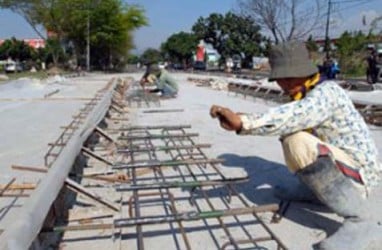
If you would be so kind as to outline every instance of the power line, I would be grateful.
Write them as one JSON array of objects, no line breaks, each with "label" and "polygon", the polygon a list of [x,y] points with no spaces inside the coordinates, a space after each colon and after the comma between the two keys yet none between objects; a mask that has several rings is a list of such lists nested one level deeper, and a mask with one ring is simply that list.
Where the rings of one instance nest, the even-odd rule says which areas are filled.
[{"label": "power line", "polygon": [[[340,12],[344,10],[350,9],[356,7],[366,4],[368,4],[375,1],[376,0],[358,0],[359,3],[349,6],[343,8],[336,11],[334,12]],[[337,1],[335,2],[332,3],[344,3],[346,2]],[[347,0],[350,1],[352,0]],[[363,2],[360,2],[361,1]]]},{"label": "power line", "polygon": [[343,1],[337,0],[339,1],[334,1],[331,3],[344,3],[355,2],[359,2],[364,1],[369,2],[371,1],[365,0],[341,0]]},{"label": "power line", "polygon": [[[329,7],[327,12],[323,14],[322,18],[327,17],[327,21],[329,18],[329,23],[330,21],[330,17],[328,16],[335,14],[339,14],[341,17],[341,12],[345,10],[346,10],[361,6],[362,5],[368,4],[375,1],[375,0],[332,0],[328,0],[330,3],[330,7]],[[342,8],[333,8],[334,5],[340,6],[338,5],[342,4],[346,4],[349,3],[356,3]],[[327,24],[328,26],[328,21]],[[329,12],[330,10],[330,14]]]}]

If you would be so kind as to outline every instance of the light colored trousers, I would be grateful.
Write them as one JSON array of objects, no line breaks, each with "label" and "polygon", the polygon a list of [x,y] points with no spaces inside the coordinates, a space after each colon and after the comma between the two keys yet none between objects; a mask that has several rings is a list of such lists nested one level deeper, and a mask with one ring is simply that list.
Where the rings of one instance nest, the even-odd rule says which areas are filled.
[{"label": "light colored trousers", "polygon": [[[349,166],[356,169],[359,164],[349,157],[345,152],[338,148],[322,141],[318,138],[307,132],[302,131],[290,135],[284,138],[282,144],[286,164],[289,170],[293,173],[295,173],[299,170],[303,169],[309,165],[316,161],[320,153],[318,149],[318,144],[325,145],[331,152],[331,156],[333,160],[338,161]],[[365,186],[358,183],[354,181],[351,181],[357,189],[359,189],[361,193],[365,198],[366,195],[366,190]]]}]

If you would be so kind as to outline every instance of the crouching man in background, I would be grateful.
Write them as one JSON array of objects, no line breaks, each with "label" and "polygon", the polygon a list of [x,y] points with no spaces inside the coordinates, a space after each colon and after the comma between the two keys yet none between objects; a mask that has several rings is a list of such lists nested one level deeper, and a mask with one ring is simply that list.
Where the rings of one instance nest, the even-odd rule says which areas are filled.
[{"label": "crouching man in background", "polygon": [[159,68],[157,64],[151,64],[153,65],[148,65],[147,69],[140,81],[141,85],[144,89],[147,84],[155,85],[157,87],[154,89],[150,90],[150,92],[160,92],[162,98],[173,98],[177,97],[178,91],[179,89],[177,81],[169,74],[167,70]]}]

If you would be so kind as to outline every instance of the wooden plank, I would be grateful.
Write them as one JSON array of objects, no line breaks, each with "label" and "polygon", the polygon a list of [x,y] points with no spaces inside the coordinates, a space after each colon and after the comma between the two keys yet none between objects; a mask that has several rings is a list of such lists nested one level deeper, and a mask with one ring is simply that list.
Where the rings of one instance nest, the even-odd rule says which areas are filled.
[{"label": "wooden plank", "polygon": [[0,198],[8,188],[15,182],[16,178],[12,178],[0,191]]},{"label": "wooden plank", "polygon": [[31,190],[36,188],[37,186],[37,184],[33,183],[26,183],[16,184],[12,184],[8,186],[7,186],[9,183],[5,185],[0,185],[0,189],[5,190]]},{"label": "wooden plank", "polygon": [[0,197],[8,197],[12,198],[17,197],[17,198],[22,197],[27,197],[31,196],[29,194],[17,193],[3,193]]},{"label": "wooden plank", "polygon": [[45,173],[49,170],[47,168],[39,167],[24,166],[16,165],[12,165],[11,168],[15,170],[29,171],[34,172]]},{"label": "wooden plank", "polygon": [[0,102],[18,102],[23,101],[34,102],[38,102],[55,101],[88,101],[92,100],[92,98],[82,97],[59,97],[55,98],[0,98]]},{"label": "wooden plank", "polygon": [[[86,178],[97,180],[105,181],[113,183],[117,182],[120,183],[125,183],[129,182],[129,177],[125,174],[118,174],[113,172],[113,175],[107,176],[99,176],[103,174],[89,175],[73,174],[69,174],[75,177]],[[34,167],[26,166],[12,165],[12,169],[25,171],[29,171],[43,173],[47,173],[48,169],[43,167]]]}]

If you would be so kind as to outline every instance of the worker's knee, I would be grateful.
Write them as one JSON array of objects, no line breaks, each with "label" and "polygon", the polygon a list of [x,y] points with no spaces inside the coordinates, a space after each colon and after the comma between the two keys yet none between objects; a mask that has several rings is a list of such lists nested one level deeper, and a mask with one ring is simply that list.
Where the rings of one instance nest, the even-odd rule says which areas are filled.
[{"label": "worker's knee", "polygon": [[318,155],[317,145],[322,142],[317,138],[310,134],[306,132],[298,132],[288,136],[283,139],[282,144],[285,160],[288,167],[291,172],[295,172],[303,168],[312,163],[317,159]]}]

